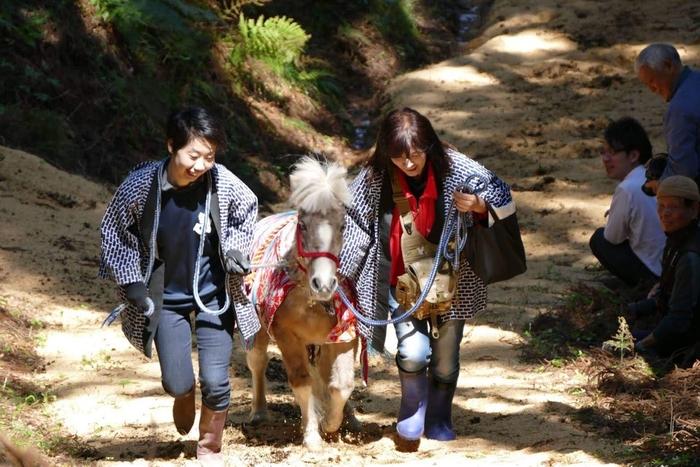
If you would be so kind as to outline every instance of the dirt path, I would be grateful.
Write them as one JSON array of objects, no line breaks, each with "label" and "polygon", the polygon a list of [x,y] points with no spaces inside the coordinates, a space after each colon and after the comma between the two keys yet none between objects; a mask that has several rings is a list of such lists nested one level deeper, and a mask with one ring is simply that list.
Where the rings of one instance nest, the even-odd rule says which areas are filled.
[{"label": "dirt path", "polygon": [[[499,174],[513,186],[529,259],[529,271],[515,280],[491,288],[489,309],[469,327],[462,346],[462,367],[453,416],[458,439],[448,443],[423,440],[416,452],[401,452],[396,449],[394,424],[399,403],[399,384],[391,356],[373,358],[368,388],[358,387],[353,397],[365,429],[361,437],[330,443],[322,455],[304,452],[296,426],[298,413],[277,361],[272,361],[272,426],[258,430],[245,426],[250,403],[248,373],[239,346],[231,370],[234,391],[224,451],[228,465],[416,465],[513,466],[614,465],[614,453],[622,448],[574,425],[570,416],[581,402],[576,397],[586,380],[553,368],[519,363],[516,347],[530,318],[558,302],[571,284],[581,280],[594,283],[601,275],[586,245],[593,230],[601,225],[615,184],[605,179],[596,151],[608,119],[632,114],[644,123],[658,152],[664,148],[659,127],[665,103],[647,93],[631,72],[633,58],[645,43],[664,40],[676,44],[689,65],[698,64],[700,47],[693,43],[700,7],[676,0],[668,2],[612,2],[540,0],[525,8],[517,0],[495,0],[484,35],[471,43],[464,55],[397,79],[392,88],[394,106],[411,106],[429,116],[443,137]],[[49,363],[37,378],[51,387],[56,400],[50,407],[54,417],[97,450],[98,460],[55,460],[60,465],[192,465],[197,431],[180,438],[171,425],[171,401],[160,388],[158,362],[142,357],[128,345],[117,326],[100,329],[101,322],[116,303],[112,286],[95,278],[99,256],[99,223],[111,193],[103,187],[55,169],[35,157],[0,147],[0,292],[12,305],[35,312],[48,325],[41,353]]]}]

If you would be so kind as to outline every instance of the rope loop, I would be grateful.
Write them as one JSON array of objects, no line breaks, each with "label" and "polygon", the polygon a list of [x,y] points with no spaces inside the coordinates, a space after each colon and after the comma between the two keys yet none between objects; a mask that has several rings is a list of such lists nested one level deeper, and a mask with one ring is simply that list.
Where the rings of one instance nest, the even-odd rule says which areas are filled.
[{"label": "rope loop", "polygon": [[[459,271],[459,257],[466,244],[467,236],[467,214],[457,210],[453,199],[449,206],[432,268],[426,284],[413,307],[396,317],[385,320],[377,320],[363,316],[352,304],[340,286],[337,290],[343,302],[359,321],[370,326],[384,326],[403,321],[421,307],[434,281],[442,258],[451,262],[454,270]],[[466,193],[478,195],[488,186],[488,179],[481,174],[472,174],[465,179],[464,183],[458,186],[457,190]],[[454,237],[454,250],[451,254],[447,249],[448,244]]]}]

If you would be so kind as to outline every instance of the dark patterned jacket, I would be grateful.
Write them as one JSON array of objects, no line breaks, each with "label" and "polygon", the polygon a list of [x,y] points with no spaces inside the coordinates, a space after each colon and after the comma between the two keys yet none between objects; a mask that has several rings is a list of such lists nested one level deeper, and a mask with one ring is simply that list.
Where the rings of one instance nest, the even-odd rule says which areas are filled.
[{"label": "dark patterned jacket", "polygon": [[[108,207],[101,224],[102,252],[99,277],[115,281],[120,286],[144,280],[150,275],[148,287],[158,311],[162,306],[162,284],[153,284],[163,278],[153,272],[161,265],[159,260],[151,257],[151,251],[158,251],[152,243],[157,239],[156,201],[160,188],[159,178],[169,158],[156,162],[146,162],[136,166],[118,189]],[[220,239],[221,253],[233,248],[243,252],[249,252],[258,210],[257,197],[242,181],[222,165],[216,163],[206,176],[214,181],[211,200],[211,217]],[[246,294],[240,277],[228,275],[229,288],[243,345],[248,349],[252,345],[254,336],[260,328],[260,323]],[[142,336],[149,328],[151,335],[155,330],[155,324],[126,301],[123,287],[119,287],[120,298],[126,306],[121,313],[122,328],[126,336],[135,347],[150,357],[150,343]],[[147,271],[153,263],[153,271]]]},{"label": "dark patterned jacket", "polygon": [[[373,173],[373,168],[364,168],[349,186],[354,202],[347,210],[347,224],[344,235],[344,244],[341,256],[341,272],[355,281],[360,311],[365,316],[379,321],[388,318],[388,271],[379,239],[380,235],[379,205],[385,176],[384,172]],[[508,185],[479,163],[456,151],[447,150],[447,155],[451,162],[451,174],[444,180],[443,199],[446,211],[453,199],[453,191],[460,185],[464,184],[469,175],[478,174],[490,181],[479,195],[493,207],[501,220],[516,211]],[[487,305],[487,286],[476,276],[466,262],[461,262],[457,288],[457,299],[449,313],[441,315],[440,320],[472,318]],[[362,336],[368,340],[375,349],[383,351],[386,334],[386,326],[370,326],[358,321],[358,328]],[[470,212],[468,218],[471,223]]]}]

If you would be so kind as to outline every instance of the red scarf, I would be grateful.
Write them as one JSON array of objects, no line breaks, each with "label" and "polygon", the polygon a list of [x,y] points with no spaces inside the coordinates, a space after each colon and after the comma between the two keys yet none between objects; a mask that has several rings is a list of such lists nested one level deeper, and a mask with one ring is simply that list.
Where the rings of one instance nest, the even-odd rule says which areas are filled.
[{"label": "red scarf", "polygon": [[[435,204],[438,194],[432,166],[428,162],[427,167],[427,180],[425,188],[418,201],[408,187],[403,171],[397,170],[398,178],[404,194],[408,201],[414,217],[413,225],[424,237],[428,236],[433,226],[435,219]],[[397,277],[405,273],[405,267],[401,250],[401,238],[403,231],[400,221],[401,221],[400,214],[397,206],[395,206],[391,223],[390,242],[390,252],[392,261],[390,273],[390,284],[394,286],[397,284]]]}]

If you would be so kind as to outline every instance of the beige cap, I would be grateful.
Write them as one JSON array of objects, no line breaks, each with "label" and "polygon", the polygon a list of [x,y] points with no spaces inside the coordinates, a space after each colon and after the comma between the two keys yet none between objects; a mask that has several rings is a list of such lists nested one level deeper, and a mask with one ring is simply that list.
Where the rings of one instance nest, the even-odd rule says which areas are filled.
[{"label": "beige cap", "polygon": [[663,180],[660,184],[656,194],[657,197],[666,196],[675,196],[695,201],[700,201],[700,193],[698,189],[698,186],[693,179],[685,176],[675,175],[677,176],[671,176]]}]

